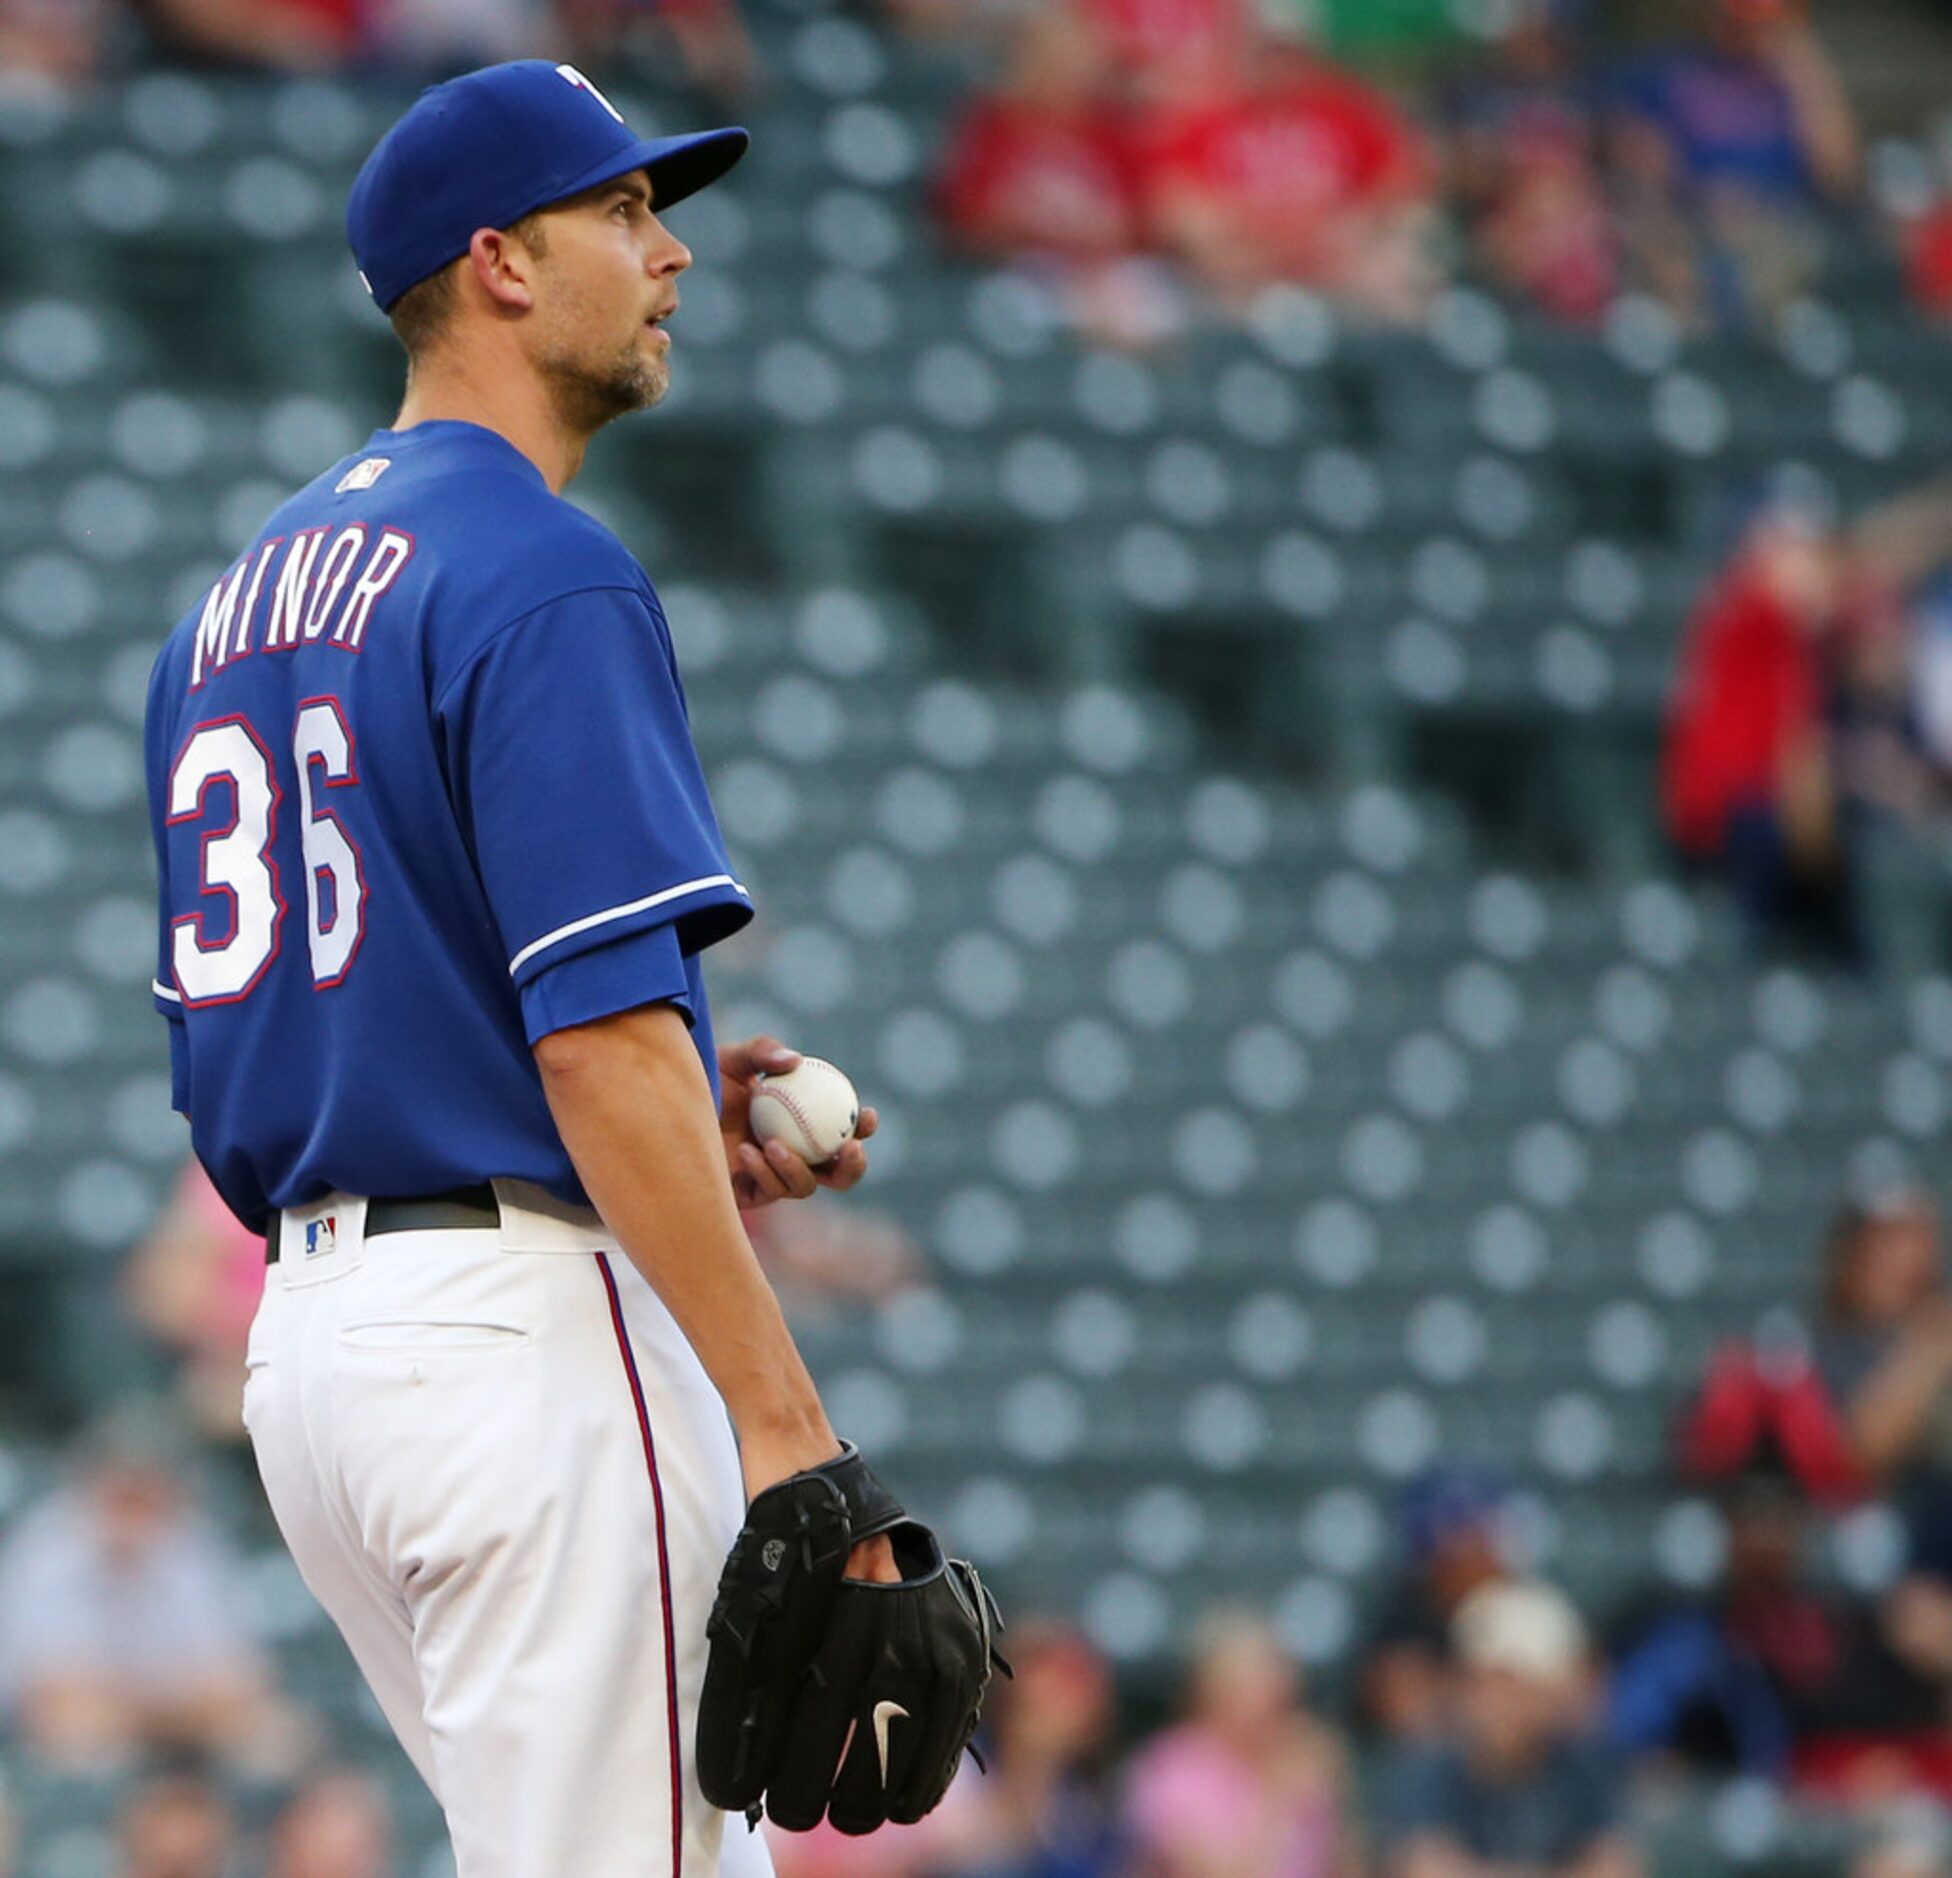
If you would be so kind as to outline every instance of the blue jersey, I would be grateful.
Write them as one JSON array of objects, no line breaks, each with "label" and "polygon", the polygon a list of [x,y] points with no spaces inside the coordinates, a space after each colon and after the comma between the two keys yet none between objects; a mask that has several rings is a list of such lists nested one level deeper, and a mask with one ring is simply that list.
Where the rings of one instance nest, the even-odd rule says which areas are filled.
[{"label": "blue jersey", "polygon": [[1649,120],[1667,135],[1679,157],[1686,181],[1700,191],[1736,186],[1776,201],[1803,201],[1812,193],[1812,179],[1799,134],[1795,104],[1782,78],[1763,61],[1725,55],[1712,49],[1690,47],[1649,58],[1629,72],[1621,89],[1625,109]]},{"label": "blue jersey", "polygon": [[535,1181],[570,1202],[585,1196],[549,1113],[530,1046],[547,1032],[655,1001],[682,1009],[716,1090],[716,1068],[698,953],[750,919],[750,902],[728,863],[694,748],[665,619],[646,575],[611,533],[551,492],[537,469],[501,437],[470,424],[442,422],[382,433],[289,501],[167,641],[151,677],[145,751],[162,901],[156,1004],[170,1021],[174,1103],[189,1117],[195,1148],[232,1210],[261,1230],[271,1209],[309,1204],[331,1191],[407,1197],[506,1176]]}]

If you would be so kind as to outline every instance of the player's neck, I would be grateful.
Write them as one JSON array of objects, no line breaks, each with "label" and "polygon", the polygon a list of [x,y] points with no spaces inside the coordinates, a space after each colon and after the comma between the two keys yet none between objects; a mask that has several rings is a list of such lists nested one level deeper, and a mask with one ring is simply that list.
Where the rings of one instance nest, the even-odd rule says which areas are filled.
[{"label": "player's neck", "polygon": [[471,370],[465,362],[445,361],[421,364],[410,375],[404,402],[392,428],[403,431],[434,420],[472,423],[500,435],[534,464],[554,493],[560,494],[580,470],[589,442],[587,434],[568,431],[543,387],[524,375],[498,375]]}]

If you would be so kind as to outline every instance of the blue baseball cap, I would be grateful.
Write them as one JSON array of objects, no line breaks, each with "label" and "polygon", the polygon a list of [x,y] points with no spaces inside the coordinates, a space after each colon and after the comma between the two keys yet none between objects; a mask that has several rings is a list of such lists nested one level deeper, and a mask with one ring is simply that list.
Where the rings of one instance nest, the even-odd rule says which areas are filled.
[{"label": "blue baseball cap", "polygon": [[1467,1532],[1497,1525],[1510,1508],[1510,1484],[1498,1470],[1468,1462],[1448,1462],[1430,1466],[1406,1486],[1398,1509],[1404,1545],[1413,1560],[1426,1564],[1438,1550]]},{"label": "blue baseball cap", "polygon": [[642,168],[649,171],[658,211],[718,179],[743,155],[750,141],[747,130],[732,126],[659,139],[639,139],[597,87],[572,65],[527,59],[488,67],[428,89],[382,139],[359,172],[348,201],[347,233],[361,276],[381,310],[388,310],[411,288],[466,253],[477,229],[506,228],[537,210]]}]

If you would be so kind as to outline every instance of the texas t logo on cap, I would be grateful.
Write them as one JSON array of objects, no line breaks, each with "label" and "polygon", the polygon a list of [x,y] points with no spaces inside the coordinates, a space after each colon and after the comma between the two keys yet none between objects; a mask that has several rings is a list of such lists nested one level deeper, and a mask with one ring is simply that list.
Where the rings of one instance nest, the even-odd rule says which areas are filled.
[{"label": "texas t logo on cap", "polygon": [[586,91],[620,124],[624,122],[622,115],[611,103],[599,88],[573,65],[564,62],[556,67],[558,74],[567,82],[573,86]]}]

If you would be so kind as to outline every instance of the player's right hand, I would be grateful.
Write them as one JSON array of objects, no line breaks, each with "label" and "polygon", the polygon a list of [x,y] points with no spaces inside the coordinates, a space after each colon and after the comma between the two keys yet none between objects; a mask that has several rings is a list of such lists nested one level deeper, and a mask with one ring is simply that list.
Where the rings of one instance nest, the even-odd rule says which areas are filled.
[{"label": "player's right hand", "polygon": [[879,1116],[871,1106],[861,1109],[853,1136],[828,1163],[816,1169],[779,1141],[761,1145],[751,1133],[749,1120],[753,1087],[761,1076],[787,1073],[802,1061],[802,1055],[774,1037],[763,1034],[738,1043],[721,1046],[717,1052],[721,1095],[720,1124],[736,1201],[742,1210],[751,1210],[787,1199],[807,1199],[820,1189],[844,1192],[859,1184],[868,1169],[864,1144],[876,1131]]}]

